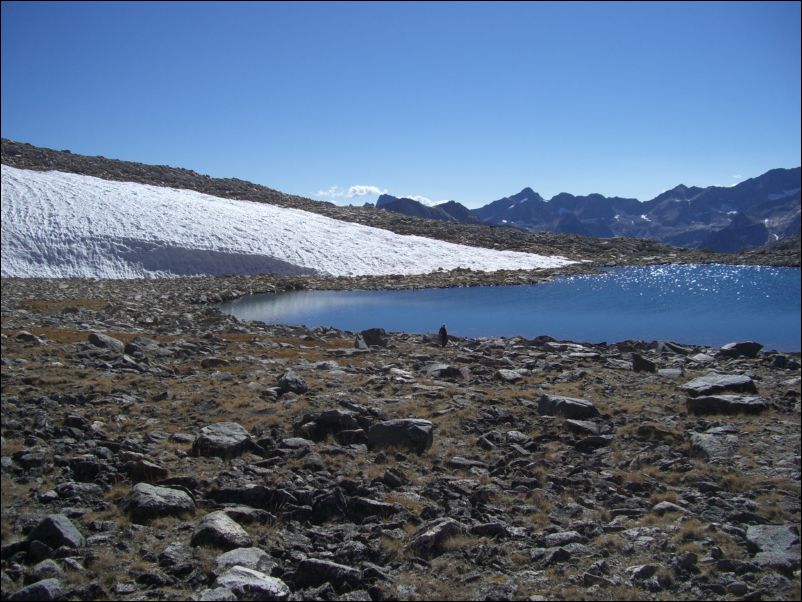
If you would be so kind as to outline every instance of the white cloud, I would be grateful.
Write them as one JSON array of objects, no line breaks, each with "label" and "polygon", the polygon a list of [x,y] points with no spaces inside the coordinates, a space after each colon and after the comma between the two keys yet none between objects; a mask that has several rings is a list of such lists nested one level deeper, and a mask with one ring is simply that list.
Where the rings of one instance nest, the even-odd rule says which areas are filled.
[{"label": "white cloud", "polygon": [[356,197],[362,197],[372,195],[376,196],[387,193],[387,189],[382,189],[376,186],[370,185],[352,185],[346,191],[335,184],[327,189],[318,190],[313,196],[321,199],[335,201],[339,199],[352,199]]},{"label": "white cloud", "polygon": [[356,196],[379,195],[388,193],[387,189],[380,189],[379,187],[371,185],[352,185],[348,190],[345,196],[348,198],[352,198]]}]

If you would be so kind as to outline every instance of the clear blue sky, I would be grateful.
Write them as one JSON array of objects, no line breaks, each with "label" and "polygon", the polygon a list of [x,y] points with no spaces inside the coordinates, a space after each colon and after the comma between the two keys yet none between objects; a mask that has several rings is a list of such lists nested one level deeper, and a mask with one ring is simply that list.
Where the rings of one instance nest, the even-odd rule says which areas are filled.
[{"label": "clear blue sky", "polygon": [[454,199],[474,208],[530,186],[547,199],[560,192],[627,196],[647,200],[676,185],[730,185],[773,168],[800,166],[800,2],[537,3],[90,3],[2,2],[2,136],[42,146],[135,161],[184,167],[219,177],[239,177],[291,193],[343,203],[375,201],[377,190],[440,201]]}]

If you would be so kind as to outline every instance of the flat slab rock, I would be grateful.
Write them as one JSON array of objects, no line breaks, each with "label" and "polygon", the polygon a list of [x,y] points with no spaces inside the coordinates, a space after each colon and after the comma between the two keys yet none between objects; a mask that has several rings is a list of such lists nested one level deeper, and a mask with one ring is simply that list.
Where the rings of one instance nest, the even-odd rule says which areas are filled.
[{"label": "flat slab rock", "polygon": [[230,590],[241,600],[275,600],[280,601],[287,600],[290,595],[290,588],[280,579],[269,576],[259,571],[241,566],[233,566],[215,579],[215,585],[219,588],[226,588]]},{"label": "flat slab rock", "polygon": [[713,395],[688,398],[686,402],[686,406],[688,411],[695,414],[737,414],[741,413],[750,414],[756,414],[768,409],[768,403],[764,398],[755,396],[727,395]]},{"label": "flat slab rock", "polygon": [[538,402],[538,412],[542,415],[558,415],[573,419],[584,419],[598,417],[600,414],[591,401],[581,399],[561,396],[543,395]]},{"label": "flat slab rock", "polygon": [[800,535],[796,526],[788,525],[751,525],[747,528],[746,537],[749,546],[756,553],[753,561],[759,565],[774,568],[786,573],[790,573],[800,567]]},{"label": "flat slab rock", "polygon": [[680,389],[685,390],[690,396],[710,395],[727,391],[749,393],[757,393],[756,387],[752,379],[745,375],[728,375],[716,373],[711,373],[694,379],[680,386]]}]

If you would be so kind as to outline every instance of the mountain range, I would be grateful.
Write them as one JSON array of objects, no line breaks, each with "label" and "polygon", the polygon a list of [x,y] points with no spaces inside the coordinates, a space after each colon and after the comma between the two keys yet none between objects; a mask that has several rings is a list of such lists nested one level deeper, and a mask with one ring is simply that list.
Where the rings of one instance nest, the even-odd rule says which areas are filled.
[{"label": "mountain range", "polygon": [[721,252],[735,252],[758,247],[800,234],[800,191],[802,187],[802,171],[798,168],[774,169],[731,187],[689,187],[682,184],[644,203],[635,198],[607,197],[597,193],[584,196],[561,193],[547,200],[528,187],[513,195],[490,202],[477,209],[469,209],[454,200],[431,207],[409,198],[397,198],[386,194],[379,197],[375,207],[415,217],[471,224],[486,224],[513,227],[532,232],[565,233],[604,238],[621,237],[645,238],[681,247],[705,249]]}]

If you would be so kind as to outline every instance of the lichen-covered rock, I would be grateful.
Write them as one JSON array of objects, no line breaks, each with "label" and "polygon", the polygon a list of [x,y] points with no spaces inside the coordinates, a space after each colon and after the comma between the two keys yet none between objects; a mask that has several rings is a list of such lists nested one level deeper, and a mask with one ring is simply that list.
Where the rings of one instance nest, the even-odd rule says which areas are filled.
[{"label": "lichen-covered rock", "polygon": [[137,483],[133,487],[123,504],[123,510],[130,515],[131,520],[136,523],[143,523],[155,518],[174,515],[182,515],[186,513],[194,514],[195,508],[194,500],[186,492],[176,489],[152,485],[145,483]]},{"label": "lichen-covered rock", "polygon": [[239,456],[245,451],[253,446],[253,442],[247,430],[239,424],[234,422],[221,422],[201,428],[193,443],[192,454],[196,456],[211,456],[229,459]]}]

